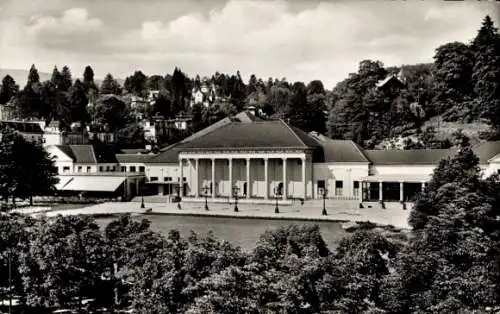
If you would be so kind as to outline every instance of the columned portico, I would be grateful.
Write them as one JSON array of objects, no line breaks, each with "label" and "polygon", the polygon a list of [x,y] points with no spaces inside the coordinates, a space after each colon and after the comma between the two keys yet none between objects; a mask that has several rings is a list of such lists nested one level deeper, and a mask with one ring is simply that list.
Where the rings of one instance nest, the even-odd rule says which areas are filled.
[{"label": "columned portico", "polygon": [[361,179],[361,183],[363,188],[360,201],[377,201],[402,202],[413,201],[418,193],[423,192],[429,176],[421,175],[373,175]]},{"label": "columned portico", "polygon": [[289,151],[271,152],[267,151],[257,152],[183,152],[179,154],[179,168],[185,159],[194,161],[189,163],[189,168],[184,164],[181,176],[186,176],[189,195],[197,197],[201,196],[201,188],[205,186],[211,186],[211,198],[233,197],[233,187],[238,186],[238,196],[249,199],[253,198],[268,199],[273,195],[274,189],[281,189],[280,197],[284,199],[293,198],[297,199],[302,198],[307,199],[307,182],[312,180],[308,176],[307,166],[308,154],[304,151]]}]

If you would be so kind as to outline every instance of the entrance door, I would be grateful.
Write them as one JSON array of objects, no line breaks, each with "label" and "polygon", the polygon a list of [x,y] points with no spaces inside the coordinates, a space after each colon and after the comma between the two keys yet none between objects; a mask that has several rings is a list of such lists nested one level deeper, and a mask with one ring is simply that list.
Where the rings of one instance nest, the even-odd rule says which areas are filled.
[{"label": "entrance door", "polygon": [[246,197],[247,195],[247,183],[246,181],[243,185],[243,193]]}]

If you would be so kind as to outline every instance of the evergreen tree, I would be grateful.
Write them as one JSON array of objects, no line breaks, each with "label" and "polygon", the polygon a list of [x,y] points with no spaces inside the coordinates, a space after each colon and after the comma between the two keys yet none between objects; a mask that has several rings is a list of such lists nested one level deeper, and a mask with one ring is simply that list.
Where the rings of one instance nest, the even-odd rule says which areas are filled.
[{"label": "evergreen tree", "polygon": [[40,79],[38,71],[34,64],[30,67],[27,83],[27,85],[31,85],[40,83]]},{"label": "evergreen tree", "polygon": [[101,85],[100,92],[102,95],[111,94],[117,95],[121,95],[122,91],[121,87],[118,83],[109,72],[105,77]]},{"label": "evergreen tree", "polygon": [[19,91],[19,87],[16,83],[14,79],[9,75],[7,75],[2,79],[2,83],[0,89],[0,104],[5,104],[9,102],[12,98],[13,97],[17,95]]},{"label": "evergreen tree", "polygon": [[472,44],[472,49],[474,53],[475,59],[472,76],[474,84],[474,90],[478,96],[482,109],[483,117],[489,118],[493,126],[500,131],[500,36],[490,17],[486,16],[478,33]]},{"label": "evergreen tree", "polygon": [[70,70],[68,66],[64,66],[61,72],[61,76],[60,74],[61,79],[60,83],[58,87],[61,91],[66,92],[67,92],[72,85],[72,76]]},{"label": "evergreen tree", "polygon": [[174,99],[173,100],[173,104],[172,113],[174,116],[185,109],[185,99],[188,95],[187,81],[187,77],[185,75],[177,66],[174,70],[171,81],[171,86],[173,94]]},{"label": "evergreen tree", "polygon": [[51,80],[50,80],[58,89],[61,84],[61,78],[62,80],[61,74],[57,67],[58,66],[54,66],[53,72],[52,73]]},{"label": "evergreen tree", "polygon": [[98,89],[94,81],[94,72],[93,70],[90,66],[86,66],[83,76],[83,84],[85,91],[87,94],[89,98],[91,98],[91,94],[97,94],[98,90]]}]

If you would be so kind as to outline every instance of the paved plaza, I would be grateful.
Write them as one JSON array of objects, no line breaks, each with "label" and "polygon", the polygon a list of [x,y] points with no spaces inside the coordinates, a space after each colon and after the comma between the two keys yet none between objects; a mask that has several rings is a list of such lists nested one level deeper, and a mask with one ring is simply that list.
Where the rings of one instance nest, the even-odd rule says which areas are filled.
[{"label": "paved plaza", "polygon": [[275,213],[275,203],[260,204],[238,203],[238,212],[234,212],[234,201],[228,202],[208,202],[209,211],[205,210],[205,201],[196,200],[180,202],[180,209],[176,203],[159,202],[153,198],[145,198],[145,209],[141,208],[141,203],[137,200],[130,202],[120,202],[104,203],[76,209],[58,210],[51,210],[46,207],[42,208],[29,208],[16,210],[22,213],[34,215],[46,215],[50,217],[60,215],[72,215],[87,214],[91,215],[141,214],[147,213],[152,214],[175,215],[208,216],[215,216],[241,218],[257,218],[303,220],[336,221],[370,222],[383,225],[391,225],[401,228],[409,228],[407,221],[411,210],[403,210],[400,203],[387,203],[384,210],[376,203],[364,203],[364,208],[359,208],[359,203],[354,201],[326,200],[327,216],[322,215],[323,200],[316,200],[306,201],[303,205],[296,203],[289,205],[279,205],[279,214]]}]

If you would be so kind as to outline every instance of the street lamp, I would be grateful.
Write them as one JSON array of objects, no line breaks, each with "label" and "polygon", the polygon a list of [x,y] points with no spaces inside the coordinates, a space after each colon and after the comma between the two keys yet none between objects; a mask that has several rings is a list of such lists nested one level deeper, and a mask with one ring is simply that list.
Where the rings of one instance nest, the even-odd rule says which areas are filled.
[{"label": "street lamp", "polygon": [[322,193],[323,201],[323,206],[322,215],[326,216],[327,214],[325,203],[326,195],[327,197],[328,190],[324,188],[321,188],[320,191],[321,195]]},{"label": "street lamp", "polygon": [[278,187],[276,187],[273,189],[274,193],[276,202],[275,211],[276,214],[279,214],[278,199],[281,195],[280,190]]},{"label": "street lamp", "polygon": [[141,204],[140,208],[143,209],[145,208],[144,199],[144,191],[142,187],[141,188],[140,190],[141,194]]},{"label": "street lamp", "polygon": [[238,193],[240,189],[239,187],[235,186],[234,185],[232,189],[233,193],[233,196],[235,200],[235,203],[234,212],[238,212],[239,211],[238,208]]},{"label": "street lamp", "polygon": [[205,199],[205,210],[209,211],[208,203],[207,198],[208,200],[208,193],[210,189],[209,185],[202,188],[202,189],[204,193]]}]

